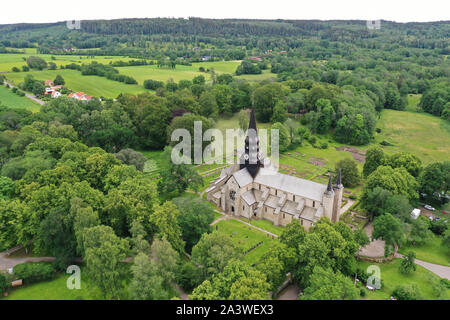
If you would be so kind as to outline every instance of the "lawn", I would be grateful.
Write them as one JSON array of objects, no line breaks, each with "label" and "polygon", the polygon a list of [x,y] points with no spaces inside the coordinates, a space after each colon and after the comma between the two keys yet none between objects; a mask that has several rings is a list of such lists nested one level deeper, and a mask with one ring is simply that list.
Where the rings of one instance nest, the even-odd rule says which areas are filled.
[{"label": "lawn", "polygon": [[[387,263],[378,264],[370,262],[360,261],[358,263],[365,271],[369,265],[375,265],[380,267],[382,284],[383,285],[380,290],[372,291],[367,291],[366,300],[384,300],[389,299],[396,286],[405,285],[417,284],[424,299],[431,300],[437,299],[433,292],[428,280],[427,275],[432,273],[419,265],[416,271],[409,275],[405,275],[399,272],[398,269],[402,259],[395,259],[392,261]],[[447,291],[448,298],[450,298],[450,288]]]},{"label": "lawn", "polygon": [[246,250],[250,249],[258,243],[262,241],[262,245],[249,252],[245,257],[246,261],[251,264],[255,263],[270,249],[272,244],[277,240],[272,238],[265,233],[236,220],[222,220],[213,226],[214,232],[218,232],[231,237],[235,244]]},{"label": "lawn", "polygon": [[28,98],[19,96],[11,91],[11,90],[2,85],[1,87],[0,85],[0,105],[3,105],[12,108],[21,108],[29,110],[33,112],[35,112],[39,111],[40,107],[40,105]]},{"label": "lawn", "polygon": [[433,235],[433,238],[427,243],[421,246],[413,246],[411,245],[405,246],[399,249],[399,253],[405,254],[410,251],[416,252],[416,257],[417,259],[432,263],[448,266],[450,267],[450,254],[448,250],[442,244],[442,238],[435,235]]},{"label": "lawn", "polygon": [[54,80],[57,75],[61,75],[64,79],[66,83],[65,86],[74,91],[82,91],[89,95],[97,97],[116,98],[121,93],[127,93],[136,94],[148,91],[147,90],[137,85],[126,84],[119,82],[110,80],[106,78],[97,76],[82,76],[80,72],[76,70],[46,70],[42,71],[37,71],[14,73],[9,73],[5,74],[6,78],[13,81],[16,85],[23,81],[27,74],[33,75],[34,78],[38,80]]},{"label": "lawn", "polygon": [[105,299],[98,288],[94,285],[85,277],[83,277],[83,269],[81,269],[81,289],[77,290],[75,289],[71,290],[67,288],[67,280],[70,275],[62,273],[58,274],[56,278],[52,280],[28,285],[10,290],[8,297],[2,299],[7,300],[100,300]]},{"label": "lawn", "polygon": [[430,114],[406,111],[386,110],[382,111],[380,119],[376,125],[381,129],[381,133],[376,135],[375,139],[377,144],[382,141],[385,140],[393,144],[393,146],[386,146],[382,148],[388,153],[404,151],[409,152],[419,157],[425,165],[431,162],[448,160],[450,152],[450,125],[444,120]]},{"label": "lawn", "polygon": [[245,218],[241,217],[240,219],[246,222],[265,230],[270,232],[279,236],[283,232],[284,228],[283,226],[275,226],[271,221],[254,219],[249,220]]}]

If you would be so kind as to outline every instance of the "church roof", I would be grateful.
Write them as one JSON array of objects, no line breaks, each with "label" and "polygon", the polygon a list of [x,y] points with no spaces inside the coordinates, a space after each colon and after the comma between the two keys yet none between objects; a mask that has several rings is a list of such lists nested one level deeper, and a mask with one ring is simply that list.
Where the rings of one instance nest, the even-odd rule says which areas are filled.
[{"label": "church roof", "polygon": [[251,205],[255,203],[256,201],[255,197],[252,190],[249,190],[244,193],[243,193],[241,197],[243,198],[248,205]]},{"label": "church roof", "polygon": [[233,173],[233,175],[240,187],[243,187],[249,184],[254,180],[248,171],[247,168],[244,168],[240,170]]},{"label": "church roof", "polygon": [[254,180],[257,183],[276,189],[296,195],[300,196],[317,201],[321,201],[323,196],[327,189],[327,186],[319,183],[284,174],[268,169],[264,168],[260,168],[260,169]]}]

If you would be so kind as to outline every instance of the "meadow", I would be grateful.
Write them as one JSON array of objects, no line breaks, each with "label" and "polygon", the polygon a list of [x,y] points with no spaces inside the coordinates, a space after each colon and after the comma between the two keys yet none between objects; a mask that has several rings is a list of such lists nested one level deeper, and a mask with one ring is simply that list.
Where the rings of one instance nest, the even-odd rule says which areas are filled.
[{"label": "meadow", "polygon": [[82,64],[88,64],[95,61],[99,63],[105,64],[109,64],[110,62],[123,61],[128,61],[133,59],[127,57],[115,56],[111,57],[105,56],[91,56],[69,55],[61,55],[41,54],[37,54],[31,50],[27,50],[26,53],[20,54],[0,54],[0,72],[11,72],[13,67],[16,67],[22,70],[22,66],[27,66],[26,59],[30,56],[38,56],[42,58],[47,62],[54,62],[59,68],[61,65],[65,65],[73,63]]},{"label": "meadow", "polygon": [[99,97],[112,98],[116,98],[121,93],[137,94],[148,91],[142,87],[137,85],[125,84],[121,82],[113,81],[106,78],[92,75],[88,76],[82,76],[80,72],[76,70],[46,70],[42,71],[35,71],[15,73],[10,73],[4,74],[7,79],[17,85],[24,80],[25,77],[29,74],[38,80],[54,80],[57,75],[61,75],[64,79],[66,83],[65,86],[74,91],[80,91],[84,92],[88,95]]},{"label": "meadow", "polygon": [[[358,261],[358,265],[365,270],[371,265],[375,265],[379,267],[381,272],[380,275],[382,282],[382,286],[381,290],[371,291],[366,290],[367,296],[363,299],[368,300],[389,300],[394,289],[398,286],[416,284],[418,287],[424,299],[429,300],[433,300],[438,299],[434,293],[428,278],[432,273],[421,266],[417,266],[417,270],[411,274],[407,275],[402,274],[398,269],[402,259],[394,259],[393,261],[385,263],[379,264],[371,262]],[[450,289],[447,289],[447,299],[450,299]]]},{"label": "meadow", "polygon": [[1,87],[0,85],[0,105],[3,105],[12,108],[21,108],[29,110],[33,112],[37,112],[40,108],[40,105],[28,98],[19,96],[11,91],[11,90],[2,85]]},{"label": "meadow", "polygon": [[400,248],[399,251],[400,253],[405,254],[411,251],[415,252],[417,259],[433,263],[450,267],[450,252],[442,243],[443,238],[433,234],[432,238],[425,244],[419,246],[407,245]]}]

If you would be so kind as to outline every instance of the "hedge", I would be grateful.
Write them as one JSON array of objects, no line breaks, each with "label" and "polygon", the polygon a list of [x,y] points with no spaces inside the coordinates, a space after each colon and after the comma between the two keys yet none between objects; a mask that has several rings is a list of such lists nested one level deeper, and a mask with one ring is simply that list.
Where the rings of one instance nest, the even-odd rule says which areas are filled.
[{"label": "hedge", "polygon": [[24,263],[16,265],[13,270],[15,275],[18,279],[22,279],[24,284],[28,284],[52,279],[56,276],[56,271],[52,264],[43,262],[32,262],[28,263]]}]

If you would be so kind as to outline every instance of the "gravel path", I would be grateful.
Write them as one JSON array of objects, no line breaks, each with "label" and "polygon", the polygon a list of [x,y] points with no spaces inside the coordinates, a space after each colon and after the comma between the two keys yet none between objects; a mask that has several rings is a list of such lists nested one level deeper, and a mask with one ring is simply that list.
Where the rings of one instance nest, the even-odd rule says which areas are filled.
[{"label": "gravel path", "polygon": [[53,257],[32,257],[14,258],[8,257],[7,252],[1,252],[0,255],[0,270],[8,270],[9,268],[13,268],[14,266],[21,263],[30,262],[51,262],[55,260],[55,258]]}]

